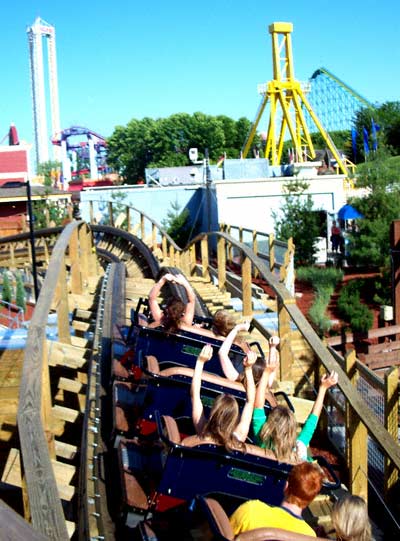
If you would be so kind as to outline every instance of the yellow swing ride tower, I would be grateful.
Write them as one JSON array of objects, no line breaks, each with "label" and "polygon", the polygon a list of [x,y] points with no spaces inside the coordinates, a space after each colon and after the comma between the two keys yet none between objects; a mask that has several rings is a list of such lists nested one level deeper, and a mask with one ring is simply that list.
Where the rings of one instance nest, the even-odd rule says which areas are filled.
[{"label": "yellow swing ride tower", "polygon": [[328,148],[337,162],[338,169],[347,176],[349,172],[334,143],[314,112],[305,95],[300,82],[295,80],[292,50],[291,35],[293,28],[292,23],[282,22],[274,22],[269,27],[269,32],[272,36],[273,68],[273,80],[259,87],[262,98],[256,117],[242,150],[242,158],[246,157],[253,141],[259,123],[268,102],[270,103],[270,116],[266,140],[265,155],[270,161],[271,165],[279,165],[281,161],[284,139],[288,128],[293,143],[296,161],[302,163],[315,159],[315,151],[303,112],[303,107],[307,110],[321,134]]}]

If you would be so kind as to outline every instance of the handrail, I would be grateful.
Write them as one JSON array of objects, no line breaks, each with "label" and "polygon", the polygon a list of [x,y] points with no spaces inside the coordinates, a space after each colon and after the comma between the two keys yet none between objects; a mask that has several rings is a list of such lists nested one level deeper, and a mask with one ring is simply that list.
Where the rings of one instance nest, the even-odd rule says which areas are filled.
[{"label": "handrail", "polygon": [[64,540],[69,538],[51,461],[55,457],[54,436],[51,431],[50,423],[51,417],[51,403],[50,386],[47,357],[45,327],[52,305],[56,306],[58,318],[59,340],[66,342],[70,339],[68,319],[67,280],[65,265],[65,255],[71,243],[75,248],[69,251],[69,261],[71,269],[71,287],[73,292],[81,292],[83,283],[94,269],[89,259],[93,256],[88,227],[83,221],[69,223],[62,232],[53,250],[50,262],[30,324],[27,340],[20,386],[20,397],[17,416],[21,453],[21,465],[25,480],[24,485],[26,510],[31,519],[34,529],[51,539]]}]

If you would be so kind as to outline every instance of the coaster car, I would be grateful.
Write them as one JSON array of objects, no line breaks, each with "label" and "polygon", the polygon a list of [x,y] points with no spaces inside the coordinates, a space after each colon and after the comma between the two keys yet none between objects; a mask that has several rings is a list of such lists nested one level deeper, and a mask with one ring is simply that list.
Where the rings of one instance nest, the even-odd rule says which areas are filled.
[{"label": "coaster car", "polygon": [[[177,419],[182,433],[189,435],[195,432],[191,421],[192,409],[190,394],[190,388],[194,370],[186,367],[176,366],[162,369],[154,356],[142,356],[141,351],[138,356],[142,371],[142,379],[135,383],[114,381],[113,388],[114,436],[123,435],[130,437],[137,435],[148,435],[156,430],[155,417],[155,410]],[[235,397],[241,410],[246,402],[246,394],[242,383],[230,381],[223,377],[204,371],[202,376],[201,397],[207,416],[217,395],[223,393],[229,393]],[[283,392],[278,392],[274,395],[278,401],[283,403],[293,410],[293,407],[287,395]],[[265,408],[267,416],[271,408],[267,401]]]},{"label": "coaster car", "polygon": [[[138,441],[120,440],[118,447],[118,452],[124,508],[126,515],[133,513],[139,519],[150,512],[154,514],[163,513],[185,504],[193,499],[196,495],[217,496],[224,499],[231,512],[241,503],[249,499],[258,499],[272,505],[278,505],[282,502],[284,486],[292,465],[278,462],[271,452],[247,443],[244,452],[236,450],[228,452],[225,448],[205,441],[195,446],[188,446],[182,443],[181,435],[174,419],[169,416],[163,416],[156,412],[156,418],[159,440],[151,446],[141,445]],[[323,465],[329,479],[324,484],[325,490],[337,489],[340,483],[332,468],[319,456],[318,461]]]}]

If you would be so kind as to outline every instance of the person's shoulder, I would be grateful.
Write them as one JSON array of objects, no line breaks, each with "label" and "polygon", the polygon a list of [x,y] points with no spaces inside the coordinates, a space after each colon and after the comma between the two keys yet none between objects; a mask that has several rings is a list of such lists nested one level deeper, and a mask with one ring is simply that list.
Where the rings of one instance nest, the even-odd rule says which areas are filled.
[{"label": "person's shoulder", "polygon": [[272,507],[258,499],[253,499],[241,504],[240,508],[244,513],[244,511],[254,513],[256,514]]}]

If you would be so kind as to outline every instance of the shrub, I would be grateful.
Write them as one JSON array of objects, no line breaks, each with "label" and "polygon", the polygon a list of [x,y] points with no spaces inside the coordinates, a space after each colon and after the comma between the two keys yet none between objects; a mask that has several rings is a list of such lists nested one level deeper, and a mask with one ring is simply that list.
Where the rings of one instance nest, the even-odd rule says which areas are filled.
[{"label": "shrub", "polygon": [[12,291],[8,273],[7,271],[3,271],[2,278],[3,278],[2,291],[2,300],[5,302],[11,303],[12,299]]},{"label": "shrub", "polygon": [[26,307],[25,292],[23,281],[21,276],[19,272],[16,275],[16,305],[20,308],[25,311]]},{"label": "shrub", "polygon": [[366,285],[364,281],[360,280],[353,280],[342,288],[337,304],[339,313],[342,318],[348,321],[353,332],[367,332],[372,327],[373,321],[373,315],[366,305],[361,302],[360,292]]},{"label": "shrub", "polygon": [[342,281],[344,275],[342,270],[332,267],[325,268],[313,267],[299,267],[296,272],[297,278],[301,281],[311,283],[315,289],[318,283],[323,286],[330,286],[334,289],[338,283]]},{"label": "shrub", "polygon": [[297,268],[297,278],[302,281],[311,284],[316,294],[315,299],[308,313],[309,318],[314,325],[320,337],[331,329],[332,323],[326,314],[326,310],[337,283],[343,279],[343,273],[340,269],[332,268],[304,267]]}]

